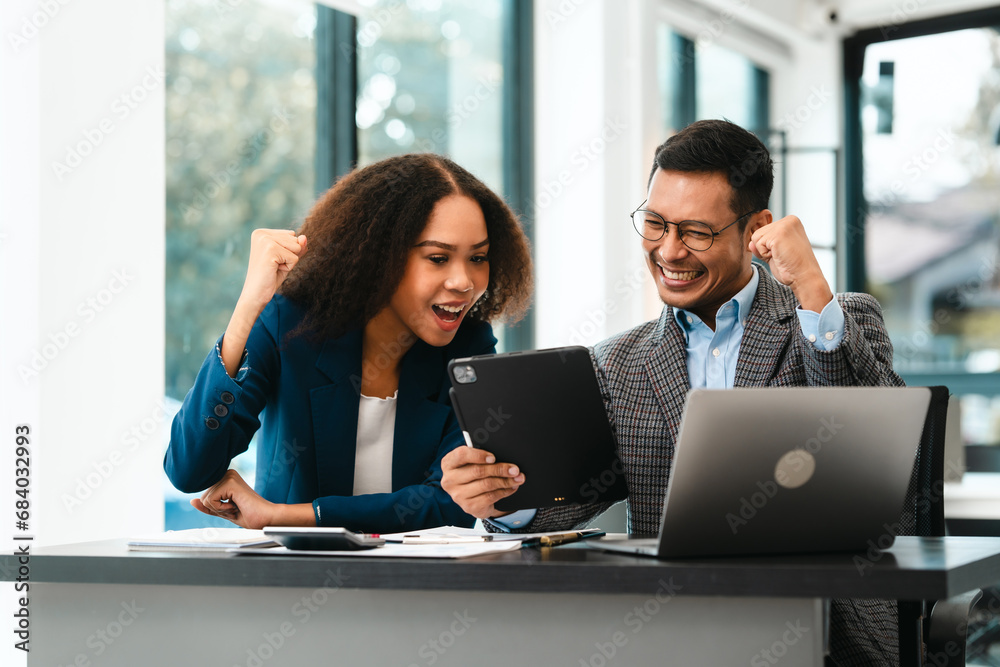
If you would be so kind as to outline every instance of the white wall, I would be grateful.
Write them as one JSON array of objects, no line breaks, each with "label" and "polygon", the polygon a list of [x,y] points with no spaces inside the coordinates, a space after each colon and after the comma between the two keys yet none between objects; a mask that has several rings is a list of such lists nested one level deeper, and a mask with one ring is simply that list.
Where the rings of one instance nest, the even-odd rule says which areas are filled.
[{"label": "white wall", "polygon": [[2,462],[0,466],[0,511],[9,519],[0,541],[12,536],[15,424],[31,427],[30,532],[38,545],[116,537],[162,529],[163,504],[161,467],[164,321],[164,167],[163,4],[157,0],[18,1],[0,5],[0,89],[4,98],[0,128],[0,296],[2,367]]},{"label": "white wall", "polygon": [[655,52],[655,36],[650,3],[637,0],[574,3],[557,0],[543,0],[535,3],[536,190],[535,200],[537,276],[536,307],[536,343],[538,347],[591,343],[642,320],[645,290],[651,288],[638,243],[627,214],[643,200],[649,159],[658,141],[657,107],[642,104],[635,91],[655,89],[655,69],[651,66]]}]

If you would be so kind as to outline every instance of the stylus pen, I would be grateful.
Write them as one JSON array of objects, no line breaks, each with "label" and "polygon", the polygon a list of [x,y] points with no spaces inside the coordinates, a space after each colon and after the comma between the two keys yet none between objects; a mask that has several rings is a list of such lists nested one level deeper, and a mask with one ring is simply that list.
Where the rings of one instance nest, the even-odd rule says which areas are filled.
[{"label": "stylus pen", "polygon": [[580,532],[570,532],[557,535],[545,536],[541,536],[539,539],[539,546],[555,546],[581,540],[584,534]]},{"label": "stylus pen", "polygon": [[474,447],[473,440],[472,442],[471,436],[468,431],[463,430],[462,432],[464,437],[465,442],[468,447]]},{"label": "stylus pen", "polygon": [[528,540],[523,542],[523,546],[555,546],[569,543],[593,537],[599,537],[605,535],[604,531],[597,529],[587,529],[582,531],[576,531],[551,535],[543,535],[534,540]]}]

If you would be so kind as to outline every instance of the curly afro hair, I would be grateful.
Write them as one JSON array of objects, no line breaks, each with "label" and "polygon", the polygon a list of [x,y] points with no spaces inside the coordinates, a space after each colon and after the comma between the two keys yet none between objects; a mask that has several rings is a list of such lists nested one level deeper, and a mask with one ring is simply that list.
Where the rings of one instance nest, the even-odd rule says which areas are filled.
[{"label": "curly afro hair", "polygon": [[487,293],[465,317],[490,322],[501,317],[508,322],[518,321],[526,309],[532,292],[532,266],[528,243],[519,221],[505,202],[472,174],[449,159],[433,154],[410,154],[389,158],[349,173],[318,199],[298,232],[308,237],[309,249],[279,288],[279,292],[306,308],[306,316],[297,332],[320,338],[334,338],[364,325],[387,305],[402,279],[409,253],[423,231],[436,203],[447,196],[458,194],[468,196],[479,204],[485,219],[489,241],[490,274]]}]

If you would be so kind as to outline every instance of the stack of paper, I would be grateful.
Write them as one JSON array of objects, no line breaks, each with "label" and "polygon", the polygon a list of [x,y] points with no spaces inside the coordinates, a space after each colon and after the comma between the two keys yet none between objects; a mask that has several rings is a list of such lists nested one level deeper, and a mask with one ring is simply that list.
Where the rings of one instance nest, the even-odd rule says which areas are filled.
[{"label": "stack of paper", "polygon": [[278,544],[263,534],[262,530],[250,530],[239,528],[201,528],[168,532],[130,539],[128,543],[128,549],[138,551],[225,551],[234,549],[272,547]]},{"label": "stack of paper", "polygon": [[387,543],[381,547],[364,550],[338,551],[308,550],[290,550],[283,546],[265,549],[231,549],[232,553],[243,555],[322,557],[331,556],[337,557],[392,558],[444,558],[449,559],[466,558],[517,550],[522,546],[519,541],[487,542],[479,539],[478,543],[416,544]]}]

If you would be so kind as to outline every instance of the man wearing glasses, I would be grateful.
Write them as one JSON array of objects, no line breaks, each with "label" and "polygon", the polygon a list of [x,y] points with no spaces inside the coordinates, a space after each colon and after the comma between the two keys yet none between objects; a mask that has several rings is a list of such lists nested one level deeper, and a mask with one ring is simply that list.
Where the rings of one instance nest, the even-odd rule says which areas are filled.
[{"label": "man wearing glasses", "polygon": [[[660,317],[599,343],[592,351],[628,483],[629,533],[657,535],[683,404],[690,388],[726,388],[750,386],[903,386],[902,380],[892,371],[892,348],[877,300],[863,293],[832,294],[799,219],[792,215],[775,221],[767,207],[773,183],[773,165],[765,146],[751,133],[727,121],[707,120],[690,125],[658,147],[648,185],[648,198],[631,215],[664,308]],[[525,479],[515,466],[496,461],[487,451],[462,447],[444,457],[442,486],[466,512],[482,519],[492,530],[549,531],[585,524],[609,504],[521,511],[504,516],[493,504],[514,492]],[[838,664],[896,664],[895,607],[874,601],[833,601],[831,650]],[[767,264],[769,272],[752,264],[753,257]]]}]

